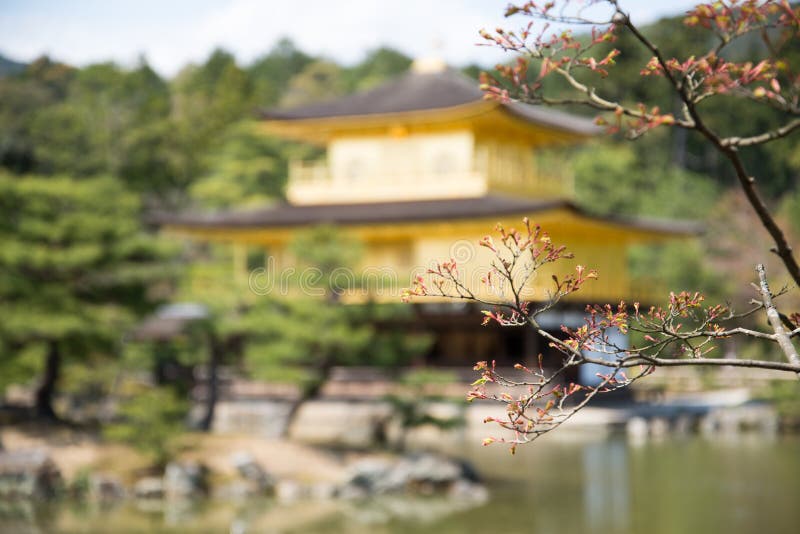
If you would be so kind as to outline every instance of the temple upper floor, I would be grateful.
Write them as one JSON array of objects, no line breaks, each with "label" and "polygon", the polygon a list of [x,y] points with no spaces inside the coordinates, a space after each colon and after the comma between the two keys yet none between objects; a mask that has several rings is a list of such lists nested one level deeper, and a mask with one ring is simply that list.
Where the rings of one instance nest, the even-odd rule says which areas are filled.
[{"label": "temple upper floor", "polygon": [[525,103],[486,100],[477,83],[449,68],[414,69],[397,79],[371,90],[296,108],[264,111],[264,130],[274,135],[315,144],[325,149],[325,157],[317,161],[295,161],[290,167],[287,197],[291,203],[302,205],[419,200],[457,198],[475,198],[495,193],[545,199],[573,197],[573,182],[569,165],[550,152],[550,148],[574,145],[597,133],[598,128],[588,119]]},{"label": "temple upper floor", "polygon": [[470,129],[439,132],[410,133],[402,128],[398,131],[384,136],[374,135],[351,136],[334,139],[328,144],[326,158],[314,161],[295,161],[290,164],[287,197],[290,202],[298,205],[397,201],[479,197],[489,194],[509,194],[537,198],[573,198],[573,178],[570,167],[547,151],[535,152],[527,143],[477,136]]}]

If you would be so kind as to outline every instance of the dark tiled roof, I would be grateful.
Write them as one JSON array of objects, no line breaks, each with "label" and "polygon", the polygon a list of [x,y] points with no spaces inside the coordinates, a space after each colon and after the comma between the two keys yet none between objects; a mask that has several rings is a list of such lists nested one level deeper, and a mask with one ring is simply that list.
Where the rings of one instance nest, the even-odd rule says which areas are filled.
[{"label": "dark tiled roof", "polygon": [[697,224],[680,221],[665,221],[595,216],[588,214],[567,200],[541,200],[523,199],[498,196],[471,198],[348,204],[334,204],[297,206],[286,204],[279,204],[256,210],[208,213],[164,214],[155,217],[155,223],[184,227],[213,228],[232,227],[247,228],[301,226],[319,224],[333,224],[348,225],[456,220],[511,215],[531,215],[548,210],[565,209],[578,215],[600,221],[644,230],[667,233],[690,234],[698,233],[701,229]]},{"label": "dark tiled roof", "polygon": [[[441,109],[483,101],[483,93],[476,82],[451,69],[439,72],[421,73],[410,71],[396,79],[371,90],[357,93],[335,99],[289,109],[272,109],[261,112],[264,119],[285,121],[353,116],[361,116]],[[528,122],[545,125],[584,135],[592,135],[601,131],[590,120],[547,108],[520,103],[500,104],[512,114]]]},{"label": "dark tiled roof", "polygon": [[329,223],[339,224],[383,223],[416,221],[458,219],[538,211],[563,207],[570,203],[563,201],[525,200],[494,196],[472,198],[347,204],[297,205],[279,204],[255,210],[175,215],[164,214],[156,218],[160,223],[193,226],[235,226],[239,227],[292,226]]},{"label": "dark tiled roof", "polygon": [[482,100],[482,93],[475,82],[451,70],[446,70],[441,72],[425,73],[408,72],[396,79],[370,90],[356,93],[339,98],[288,109],[273,109],[264,111],[263,117],[268,119],[283,120],[290,120],[404,112],[451,107]]}]

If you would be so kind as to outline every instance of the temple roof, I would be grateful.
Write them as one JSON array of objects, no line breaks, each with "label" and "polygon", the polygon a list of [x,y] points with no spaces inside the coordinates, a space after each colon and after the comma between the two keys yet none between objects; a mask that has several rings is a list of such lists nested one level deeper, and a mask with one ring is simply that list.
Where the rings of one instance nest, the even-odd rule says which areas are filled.
[{"label": "temple roof", "polygon": [[211,213],[163,214],[155,218],[157,223],[179,227],[218,228],[232,227],[247,228],[288,227],[322,224],[350,225],[472,219],[512,215],[529,215],[554,210],[566,210],[580,217],[656,233],[689,235],[698,233],[702,230],[698,224],[685,221],[673,221],[592,215],[567,200],[536,200],[496,196],[483,197],[392,202],[377,202],[350,204],[302,205],[277,204],[265,208],[242,211],[226,211]]},{"label": "temple roof", "polygon": [[[270,109],[262,112],[262,118],[273,121],[295,121],[365,116],[439,110],[473,104],[486,103],[477,82],[450,68],[439,71],[423,72],[412,70],[397,78],[376,88],[334,99],[288,109]],[[502,103],[495,104],[514,116],[528,123],[545,126],[577,135],[594,135],[600,131],[591,120],[548,108],[516,102]]]}]

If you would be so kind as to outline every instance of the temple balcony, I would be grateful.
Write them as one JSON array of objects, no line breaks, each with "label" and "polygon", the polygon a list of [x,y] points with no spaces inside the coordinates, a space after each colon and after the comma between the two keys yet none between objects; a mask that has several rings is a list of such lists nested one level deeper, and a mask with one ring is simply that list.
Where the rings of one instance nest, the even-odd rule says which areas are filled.
[{"label": "temple balcony", "polygon": [[549,157],[531,157],[527,160],[494,158],[478,153],[471,163],[459,169],[451,169],[446,166],[438,169],[413,169],[400,165],[390,168],[356,170],[346,173],[333,171],[326,160],[312,161],[294,161],[290,162],[287,198],[293,205],[376,202],[479,197],[489,194],[503,194],[536,198],[571,198],[573,194],[573,176],[568,166]]}]

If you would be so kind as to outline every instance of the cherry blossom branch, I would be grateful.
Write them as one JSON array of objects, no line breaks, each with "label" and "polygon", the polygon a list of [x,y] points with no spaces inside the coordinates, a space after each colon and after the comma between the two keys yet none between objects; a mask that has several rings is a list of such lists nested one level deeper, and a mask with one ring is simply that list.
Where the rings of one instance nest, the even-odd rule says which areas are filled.
[{"label": "cherry blossom branch", "polygon": [[[800,334],[800,313],[787,319],[795,327],[787,331],[774,304],[775,295],[769,291],[762,265],[758,268],[761,298],[754,307],[739,315],[722,305],[705,305],[701,293],[671,293],[665,306],[652,306],[644,312],[636,302],[631,308],[621,301],[618,305],[591,305],[586,307],[585,325],[572,329],[562,326],[563,339],[542,328],[536,317],[547,311],[597,277],[597,273],[580,265],[568,276],[551,275],[552,289],[538,288],[538,299],[526,300],[524,293],[537,294],[530,288],[541,268],[573,257],[564,247],[554,245],[548,234],[525,218],[523,232],[497,225],[498,240],[487,235],[477,243],[494,254],[490,271],[481,280],[481,289],[471,288],[463,280],[465,272],[453,258],[439,263],[414,279],[412,287],[404,292],[404,300],[419,297],[449,297],[473,301],[485,306],[483,325],[494,322],[502,326],[525,326],[533,328],[548,344],[562,355],[561,363],[553,370],[546,369],[540,354],[537,370],[518,364],[514,367],[528,377],[522,380],[508,378],[498,373],[494,362],[478,362],[474,369],[482,373],[468,395],[468,400],[489,400],[506,404],[506,417],[486,419],[513,433],[514,438],[498,437],[487,438],[484,443],[505,442],[514,446],[531,441],[563,424],[598,394],[626,387],[660,367],[695,366],[718,366],[766,369],[800,374],[800,360],[790,340]],[[707,357],[717,339],[742,336],[774,342],[784,350],[788,361]],[[609,369],[608,373],[598,375],[600,382],[594,386],[563,382],[566,371],[585,364],[593,364]],[[723,328],[724,322],[747,317],[760,310],[767,313],[773,333],[740,327]],[[624,347],[614,343],[608,333],[638,331],[646,341],[642,346]],[[498,394],[488,392],[486,386],[491,383],[507,390]],[[629,378],[623,371],[635,368],[640,371]],[[525,391],[515,397],[508,392],[520,388]]]},{"label": "cherry blossom branch", "polygon": [[667,64],[659,52],[657,46],[644,36],[626,16],[625,25],[641,43],[654,53],[660,67],[681,98],[694,123],[694,128],[702,134],[721,152],[731,161],[740,184],[749,202],[776,245],[772,251],[780,257],[793,280],[800,286],[800,268],[784,233],[778,225],[756,187],[756,179],[746,171],[744,164],[738,151],[738,147],[760,144],[788,135],[800,126],[800,120],[792,121],[778,130],[736,141],[736,138],[723,139],[709,128],[701,117],[695,102],[685,86],[673,77]]},{"label": "cherry blossom branch", "polygon": [[[721,95],[737,96],[768,104],[790,114],[800,114],[800,76],[790,72],[787,62],[780,59],[778,52],[794,43],[800,33],[800,9],[783,0],[720,2],[699,5],[687,15],[684,23],[711,31],[720,41],[703,56],[681,60],[665,57],[657,45],[641,32],[615,0],[607,2],[614,12],[604,30],[593,29],[587,45],[567,32],[546,37],[547,24],[540,33],[534,33],[531,24],[518,33],[497,29],[495,33],[481,32],[483,38],[505,50],[520,54],[515,67],[498,65],[499,77],[484,75],[482,85],[488,97],[508,101],[513,97],[523,101],[553,105],[582,104],[597,110],[613,113],[615,119],[611,122],[600,116],[595,122],[606,126],[609,133],[621,131],[623,116],[633,119],[627,126],[628,138],[636,138],[661,124],[696,130],[730,161],[743,192],[774,243],[772,250],[781,260],[795,283],[800,286],[800,266],[785,235],[768,208],[757,187],[757,179],[746,170],[738,148],[756,146],[786,137],[800,128],[800,119],[792,120],[780,127],[748,137],[723,137],[708,126],[698,108],[699,102]],[[603,57],[595,58],[589,53],[601,44],[614,42],[617,33],[624,28],[654,56],[641,72],[642,76],[662,76],[668,81],[682,101],[681,117],[661,113],[658,107],[631,106],[600,96],[595,88],[577,78],[574,71],[580,70],[606,77],[619,51],[615,49]],[[759,31],[772,56],[755,63],[728,61],[720,56],[722,49],[737,39]],[[507,9],[506,16],[521,14],[551,22],[575,22],[581,16],[564,16],[564,8],[556,15],[553,2],[539,3],[531,1]],[[554,74],[563,78],[581,98],[562,97],[552,98],[543,94],[543,78]],[[533,82],[528,78],[529,59],[541,60],[539,75]],[[776,33],[779,39],[769,36]]]}]

